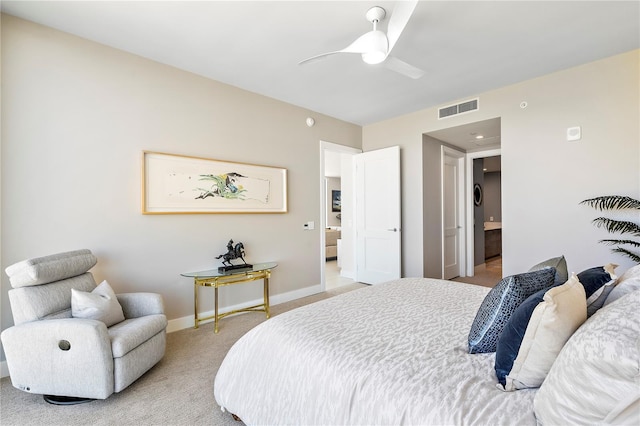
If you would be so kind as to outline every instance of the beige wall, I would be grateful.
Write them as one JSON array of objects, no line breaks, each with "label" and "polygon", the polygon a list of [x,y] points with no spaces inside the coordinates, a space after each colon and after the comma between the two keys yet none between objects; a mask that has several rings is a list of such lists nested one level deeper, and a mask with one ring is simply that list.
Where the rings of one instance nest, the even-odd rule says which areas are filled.
[{"label": "beige wall", "polygon": [[[116,291],[153,291],[163,294],[169,319],[193,316],[193,281],[179,276],[181,272],[209,269],[221,263],[213,257],[224,252],[228,239],[245,242],[248,262],[275,260],[280,264],[271,277],[271,292],[277,302],[279,294],[297,295],[320,290],[320,231],[303,231],[303,222],[320,222],[320,140],[360,148],[361,127],[230,86],[16,18],[2,16],[2,268],[26,258],[80,248],[91,248],[100,260],[93,271],[97,280],[108,279]],[[288,168],[288,214],[141,215],[141,156],[143,150],[149,150]],[[261,297],[260,284],[230,287],[221,292],[221,306],[228,306]],[[9,282],[2,273],[2,330],[12,324],[7,295]],[[213,309],[212,294],[206,296],[203,311]],[[306,116],[314,116],[317,125],[309,129],[305,123]]]},{"label": "beige wall", "polygon": [[[437,121],[437,108],[428,109],[363,127],[363,149],[367,151],[399,144],[402,150],[403,218],[403,275],[420,276],[441,258],[439,244],[434,244],[434,223],[425,218],[428,207],[440,201],[424,196],[429,186],[438,187],[432,180],[435,151],[430,146],[431,141],[423,141],[423,134],[449,127],[499,117],[502,121],[502,205],[504,274],[508,275],[525,270],[536,262],[555,255],[566,255],[570,270],[578,272],[585,268],[612,261],[621,265],[621,270],[631,265],[628,260],[610,253],[609,248],[596,242],[607,235],[604,231],[593,227],[590,222],[596,215],[594,211],[578,204],[581,200],[598,195],[619,194],[640,198],[640,134],[638,119],[640,113],[639,60],[640,50],[616,56],[481,94],[479,111]],[[583,137],[579,142],[566,142],[566,128],[581,125]],[[528,108],[520,108],[521,101],[528,101]]]}]

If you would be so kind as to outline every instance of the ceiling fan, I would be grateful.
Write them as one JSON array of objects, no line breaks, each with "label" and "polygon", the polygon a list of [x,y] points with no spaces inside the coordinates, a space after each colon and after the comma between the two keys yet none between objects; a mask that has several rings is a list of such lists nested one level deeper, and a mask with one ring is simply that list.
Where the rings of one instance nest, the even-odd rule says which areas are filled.
[{"label": "ceiling fan", "polygon": [[377,29],[378,25],[386,16],[386,12],[384,8],[377,6],[370,8],[365,15],[367,20],[373,24],[373,30],[366,33],[358,38],[348,46],[341,50],[324,53],[306,59],[300,62],[299,66],[331,55],[342,53],[355,53],[360,54],[364,62],[371,65],[380,64],[394,71],[414,79],[418,79],[424,75],[424,71],[390,55],[392,50],[409,20],[418,2],[414,1],[398,1],[390,17],[386,34],[382,31]]}]

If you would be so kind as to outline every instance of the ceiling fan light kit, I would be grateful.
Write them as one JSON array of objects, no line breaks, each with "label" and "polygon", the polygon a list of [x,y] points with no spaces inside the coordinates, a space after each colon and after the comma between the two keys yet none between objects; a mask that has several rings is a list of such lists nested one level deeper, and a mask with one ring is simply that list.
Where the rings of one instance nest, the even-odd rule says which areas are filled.
[{"label": "ceiling fan light kit", "polygon": [[407,24],[418,2],[418,0],[397,2],[393,12],[390,16],[386,34],[377,28],[378,23],[386,17],[387,13],[382,7],[374,6],[366,12],[366,19],[373,24],[373,29],[359,37],[344,49],[325,53],[308,58],[300,62],[300,65],[338,53],[359,53],[365,63],[370,65],[383,64],[387,68],[414,79],[420,78],[425,72],[390,55],[391,51]]},{"label": "ceiling fan light kit", "polygon": [[366,40],[362,40],[367,44],[366,51],[361,54],[363,61],[368,64],[378,64],[382,62],[387,58],[388,52],[388,41],[386,36],[382,31],[374,30],[362,36]]}]

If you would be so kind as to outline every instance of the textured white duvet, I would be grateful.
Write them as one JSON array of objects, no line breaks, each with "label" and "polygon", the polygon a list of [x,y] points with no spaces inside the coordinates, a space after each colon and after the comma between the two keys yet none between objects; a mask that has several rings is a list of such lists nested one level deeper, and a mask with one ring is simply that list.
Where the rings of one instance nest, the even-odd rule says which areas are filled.
[{"label": "textured white duvet", "polygon": [[275,317],[251,330],[232,347],[221,366],[215,380],[215,397],[218,404],[250,425],[433,425],[456,424],[517,425],[536,424],[533,409],[534,390],[504,392],[497,389],[494,368],[494,354],[467,354],[467,336],[477,310],[489,288],[447,281],[421,278],[407,278],[354,291],[293,310]]}]

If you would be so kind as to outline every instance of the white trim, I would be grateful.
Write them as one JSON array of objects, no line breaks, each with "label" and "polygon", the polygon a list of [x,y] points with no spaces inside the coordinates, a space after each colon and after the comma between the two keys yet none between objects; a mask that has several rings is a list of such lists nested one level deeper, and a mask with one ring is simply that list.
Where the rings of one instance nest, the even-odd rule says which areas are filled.
[{"label": "white trim", "polygon": [[[474,216],[473,211],[474,203],[470,202],[466,204],[466,222],[467,246],[466,261],[467,276],[474,276],[474,229],[473,222]],[[473,195],[473,160],[476,159],[497,156],[501,156],[501,148],[472,152],[466,154],[466,193],[470,195],[466,198],[468,199]]]},{"label": "white trim", "polygon": [[458,198],[457,202],[458,206],[457,213],[459,226],[462,228],[458,234],[459,242],[458,250],[459,264],[458,266],[459,276],[465,277],[466,251],[466,234],[465,230],[466,224],[465,216],[467,211],[466,207],[466,203],[464,179],[465,174],[464,165],[465,153],[461,151],[442,145],[441,146],[441,197],[440,201],[441,213],[441,278],[444,278],[444,260],[445,262],[444,237],[444,167],[445,155],[457,159],[458,181]]}]

